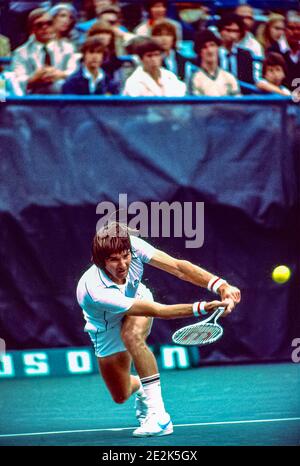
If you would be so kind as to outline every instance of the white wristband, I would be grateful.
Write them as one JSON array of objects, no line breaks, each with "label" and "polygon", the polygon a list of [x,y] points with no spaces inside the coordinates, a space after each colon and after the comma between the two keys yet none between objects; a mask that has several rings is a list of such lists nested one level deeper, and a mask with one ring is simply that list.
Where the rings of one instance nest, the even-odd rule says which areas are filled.
[{"label": "white wristband", "polygon": [[222,279],[219,277],[213,277],[209,282],[207,288],[209,291],[213,291],[214,293],[218,293],[217,292],[219,288],[222,284],[227,283],[226,280]]},{"label": "white wristband", "polygon": [[193,303],[193,313],[195,317],[198,317],[203,316],[208,314],[208,313],[205,309],[205,307],[206,301],[200,301],[202,302],[197,302]]}]

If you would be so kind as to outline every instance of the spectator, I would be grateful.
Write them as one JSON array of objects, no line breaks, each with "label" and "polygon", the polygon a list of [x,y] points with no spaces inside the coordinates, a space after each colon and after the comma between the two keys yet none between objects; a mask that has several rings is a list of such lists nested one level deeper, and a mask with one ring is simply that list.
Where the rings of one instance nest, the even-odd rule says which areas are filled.
[{"label": "spectator", "polygon": [[210,30],[206,30],[197,34],[195,41],[195,51],[197,54],[201,63],[199,71],[197,71],[192,75],[190,90],[192,95],[197,95],[214,96],[218,97],[223,96],[231,96],[240,94],[239,86],[235,77],[228,72],[221,69],[218,63],[218,49],[221,43],[220,39],[216,37],[214,33]]},{"label": "spectator", "polygon": [[84,17],[85,21],[79,24],[85,29],[82,29],[86,32],[94,23],[98,16],[99,11],[103,9],[102,8],[111,6],[112,5],[117,5],[118,7],[118,1],[116,0],[83,0]]},{"label": "spectator", "polygon": [[286,96],[292,94],[287,88],[282,85],[286,75],[286,70],[285,61],[283,57],[279,54],[271,51],[264,61],[263,66],[263,79],[257,82],[257,87],[261,90],[265,92],[278,94]]},{"label": "spectator", "polygon": [[[55,34],[56,39],[62,41],[66,40],[70,42],[70,43],[74,43],[78,40],[78,36],[75,31],[74,27],[76,23],[77,13],[75,9],[72,4],[68,3],[59,3],[50,9],[50,13],[53,19],[53,26]],[[74,53],[75,51],[75,45],[74,47]]]},{"label": "spectator", "polygon": [[93,95],[114,94],[119,94],[119,88],[116,84],[104,71],[102,67],[105,51],[105,47],[99,38],[90,36],[82,46],[82,64],[79,69],[66,80],[61,91],[65,94]]},{"label": "spectator", "polygon": [[102,21],[97,21],[88,31],[87,37],[96,37],[100,39],[105,47],[105,54],[103,64],[103,68],[106,73],[112,76],[115,73],[122,67],[123,61],[116,56],[115,35],[114,30],[109,23]]},{"label": "spectator", "polygon": [[1,34],[0,35],[0,57],[9,57],[11,54],[10,40],[5,36]]},{"label": "spectator", "polygon": [[142,63],[126,81],[123,93],[125,95],[133,97],[144,96],[165,96],[170,97],[175,96],[180,97],[185,95],[186,89],[186,85],[178,79],[176,75],[170,71],[162,67],[162,62],[163,58],[162,54],[163,50],[159,44],[154,40],[150,38],[145,40],[137,47],[136,51]]},{"label": "spectator", "polygon": [[[238,47],[238,43],[243,39],[245,31],[243,20],[237,14],[230,14],[221,18],[218,26],[222,41],[222,45],[219,49],[219,53],[220,67],[225,70],[233,74],[238,80],[250,83],[254,83],[254,71],[253,60],[251,52],[247,50]],[[259,79],[257,75],[255,79]]]},{"label": "spectator", "polygon": [[116,4],[110,4],[112,5],[102,7],[97,9],[97,17],[87,23],[79,23],[76,27],[84,38],[86,33],[97,21],[105,22],[109,24],[112,28],[114,32],[115,36],[115,47],[117,55],[123,55],[127,44],[135,35],[131,33],[122,25],[121,10]]},{"label": "spectator", "polygon": [[153,0],[149,0],[146,4],[146,8],[148,15],[148,19],[139,24],[134,30],[135,34],[143,36],[151,36],[151,30],[154,25],[157,21],[166,20],[170,22],[176,27],[177,35],[177,40],[182,42],[182,27],[180,23],[174,20],[167,17],[167,0],[161,1]]},{"label": "spectator", "polygon": [[287,87],[292,91],[296,85],[292,83],[296,78],[300,78],[300,17],[298,13],[292,11],[287,14],[286,33],[286,37],[288,46],[288,50],[283,55],[285,60],[287,72],[286,77],[285,83]]},{"label": "spectator", "polygon": [[24,94],[17,80],[16,81],[15,73],[12,71],[6,70],[6,66],[1,63],[1,56],[0,59],[0,102],[6,101],[6,97],[17,96],[23,96]]},{"label": "spectator", "polygon": [[74,51],[72,45],[67,42],[61,43],[54,38],[53,21],[49,13],[44,9],[35,9],[28,15],[28,28],[31,34],[27,42],[15,50],[13,54],[13,59],[12,68],[24,92],[35,93],[59,93],[64,80],[72,73],[76,70],[78,58]]},{"label": "spectator", "polygon": [[277,14],[271,14],[268,19],[267,23],[260,25],[257,30],[257,37],[265,52],[266,55],[270,52],[275,52],[280,53],[286,50],[282,50],[282,44],[284,44],[284,48],[286,49],[285,28],[285,19],[283,15]]},{"label": "spectator", "polygon": [[245,33],[243,37],[238,44],[238,46],[245,49],[250,50],[253,56],[255,57],[264,58],[264,51],[262,46],[255,37],[252,32],[253,31],[254,23],[253,10],[251,6],[247,4],[242,4],[235,9],[235,13],[243,20]]},{"label": "spectator", "polygon": [[163,50],[163,66],[170,71],[176,74],[181,80],[185,81],[185,76],[186,64],[188,60],[176,50],[177,38],[177,32],[176,28],[172,22],[166,20],[162,20],[155,23],[152,29],[152,36],[159,44]]},{"label": "spectator", "polygon": [[20,0],[16,1],[8,0],[2,0],[0,4],[6,4],[5,13],[6,18],[5,19],[5,34],[9,37],[11,45],[12,50],[14,50],[25,42],[28,36],[27,26],[29,13],[34,9],[42,7],[45,8],[45,3],[47,9],[51,5],[51,1],[47,2],[40,0]]}]

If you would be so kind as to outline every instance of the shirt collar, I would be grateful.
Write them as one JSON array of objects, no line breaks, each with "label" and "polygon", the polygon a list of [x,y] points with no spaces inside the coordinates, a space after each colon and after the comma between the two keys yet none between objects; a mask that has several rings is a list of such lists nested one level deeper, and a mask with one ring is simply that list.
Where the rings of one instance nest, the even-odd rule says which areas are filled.
[{"label": "shirt collar", "polygon": [[[118,284],[112,281],[108,276],[103,269],[98,268],[98,271],[100,279],[106,287],[107,288],[116,287],[120,289]],[[124,285],[127,286],[128,282],[128,275],[126,278],[126,281]]]},{"label": "shirt collar", "polygon": [[[83,65],[82,70],[83,68],[83,75],[86,79],[94,81],[94,78],[87,68]],[[97,82],[103,79],[104,77],[104,73],[102,69],[99,69],[98,74],[98,75],[95,81],[96,81]]]},{"label": "shirt collar", "polygon": [[238,48],[236,44],[234,44],[231,50],[232,51],[229,51],[223,46],[220,47],[220,50],[225,54],[223,55],[228,55],[228,54],[232,55],[236,55],[238,50]]},{"label": "shirt collar", "polygon": [[174,49],[171,49],[169,55],[164,55],[164,59],[167,60],[174,60],[175,58],[175,53]]}]

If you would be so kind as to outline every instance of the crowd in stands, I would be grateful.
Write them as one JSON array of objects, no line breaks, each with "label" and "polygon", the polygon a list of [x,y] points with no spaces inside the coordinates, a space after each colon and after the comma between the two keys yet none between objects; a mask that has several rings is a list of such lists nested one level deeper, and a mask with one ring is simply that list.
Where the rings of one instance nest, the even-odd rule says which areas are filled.
[{"label": "crowd in stands", "polygon": [[[31,9],[22,11],[23,28],[18,24],[18,40],[12,26],[6,34],[0,34],[0,91],[7,96],[21,96],[35,94],[120,95],[136,97],[154,96],[181,97],[187,95],[220,97],[257,93],[268,93],[289,96],[300,85],[300,11],[281,9],[275,11],[255,10],[248,3],[239,4],[233,9],[222,9],[216,13],[200,3],[193,3],[191,8],[176,7],[176,3],[152,0],[138,4],[127,4],[113,0],[78,0],[71,2],[30,2]],[[17,16],[12,7],[0,12],[8,22]]]}]

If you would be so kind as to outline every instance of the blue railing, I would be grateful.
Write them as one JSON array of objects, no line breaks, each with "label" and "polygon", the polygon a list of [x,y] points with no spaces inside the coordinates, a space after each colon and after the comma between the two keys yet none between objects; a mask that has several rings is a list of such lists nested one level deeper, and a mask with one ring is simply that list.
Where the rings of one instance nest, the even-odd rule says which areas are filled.
[{"label": "blue railing", "polygon": [[126,96],[92,96],[88,95],[84,96],[74,95],[29,95],[21,97],[7,97],[5,104],[14,103],[12,104],[33,103],[59,103],[63,102],[72,103],[81,103],[83,102],[109,104],[120,103],[137,104],[147,102],[153,104],[171,103],[178,104],[192,104],[209,103],[213,104],[218,103],[239,103],[243,102],[247,103],[264,104],[268,105],[277,104],[281,102],[288,104],[293,103],[292,98],[288,96],[281,96],[271,94],[273,95],[257,95],[218,97],[196,96],[174,97],[142,97],[134,98]]}]

